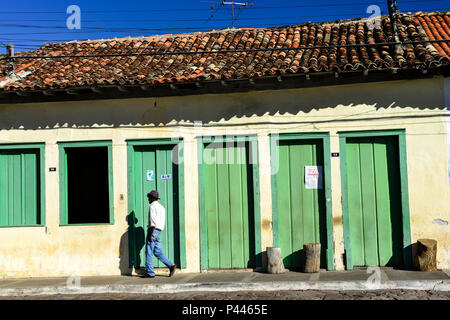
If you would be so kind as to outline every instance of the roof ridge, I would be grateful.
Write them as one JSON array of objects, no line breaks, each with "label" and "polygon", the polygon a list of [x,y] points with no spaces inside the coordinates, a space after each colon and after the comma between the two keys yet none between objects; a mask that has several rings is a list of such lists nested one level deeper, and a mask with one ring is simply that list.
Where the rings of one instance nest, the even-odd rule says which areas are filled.
[{"label": "roof ridge", "polygon": [[132,37],[132,36],[116,38],[96,39],[78,40],[74,40],[66,42],[59,42],[62,43],[75,43],[80,42],[85,43],[89,43],[105,41],[123,41],[132,40],[157,39],[159,40],[165,38],[171,38],[183,36],[196,36],[202,34],[208,34],[220,32],[236,32],[245,29],[258,29],[256,28],[226,28],[222,29],[216,29],[204,31],[198,31],[189,33],[171,34],[152,35],[148,36],[140,36]]}]

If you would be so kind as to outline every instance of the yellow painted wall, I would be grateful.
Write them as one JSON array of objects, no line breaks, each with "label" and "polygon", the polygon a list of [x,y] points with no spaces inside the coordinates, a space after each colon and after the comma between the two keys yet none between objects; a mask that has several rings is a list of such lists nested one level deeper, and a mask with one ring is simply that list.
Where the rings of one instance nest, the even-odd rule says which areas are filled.
[{"label": "yellow painted wall", "polygon": [[[433,219],[450,220],[450,192],[447,174],[447,150],[443,78],[437,77],[432,79],[371,83],[336,86],[215,95],[134,99],[0,105],[0,143],[45,142],[46,227],[32,227],[0,228],[0,278],[82,275],[112,275],[132,272],[128,268],[126,143],[126,139],[140,139],[180,137],[184,138],[185,170],[186,253],[187,267],[184,272],[200,272],[199,214],[198,193],[197,136],[257,134],[259,146],[261,207],[262,250],[272,245],[272,228],[269,133],[306,132],[330,132],[331,152],[340,152],[338,131],[353,130],[406,129],[407,159],[412,242],[423,237],[438,239],[438,268],[449,268],[449,226],[434,224]],[[113,140],[114,205],[115,225],[79,226],[59,226],[58,142],[82,140]],[[342,219],[339,158],[331,158],[333,230],[335,245],[335,263],[338,270],[344,269],[342,255],[344,251]],[[194,127],[194,121],[202,121],[203,127]],[[49,172],[48,167],[56,167],[58,172]]]}]

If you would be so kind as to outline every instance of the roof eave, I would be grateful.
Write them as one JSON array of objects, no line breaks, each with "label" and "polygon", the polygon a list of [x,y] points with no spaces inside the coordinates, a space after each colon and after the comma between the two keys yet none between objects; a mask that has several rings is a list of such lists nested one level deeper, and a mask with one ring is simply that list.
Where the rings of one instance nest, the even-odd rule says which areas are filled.
[{"label": "roof eave", "polygon": [[308,74],[301,73],[291,74],[280,74],[272,76],[223,80],[219,79],[189,82],[171,83],[166,83],[155,85],[129,85],[119,86],[115,85],[105,86],[75,87],[60,89],[5,91],[0,91],[0,104],[28,103],[37,102],[68,101],[110,99],[121,99],[155,97],[182,96],[189,95],[229,93],[268,90],[276,90],[350,84],[373,82],[427,78],[435,76],[450,76],[450,64],[426,69],[397,69],[367,70],[335,72],[316,72]]}]

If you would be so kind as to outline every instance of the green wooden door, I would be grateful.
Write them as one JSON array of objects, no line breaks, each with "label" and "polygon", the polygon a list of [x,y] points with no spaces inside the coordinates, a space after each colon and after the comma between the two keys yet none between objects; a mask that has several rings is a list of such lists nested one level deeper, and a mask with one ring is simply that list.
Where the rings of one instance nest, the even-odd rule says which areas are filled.
[{"label": "green wooden door", "polygon": [[0,226],[36,225],[40,223],[40,191],[39,150],[33,149],[15,149],[17,150],[0,151]]},{"label": "green wooden door", "polygon": [[353,265],[358,266],[402,266],[402,236],[400,180],[398,151],[398,140],[394,137],[369,137],[367,138],[347,138],[346,144],[347,166],[348,203],[350,234],[350,241]]},{"label": "green wooden door", "polygon": [[248,143],[229,144],[213,143],[208,145],[204,152],[206,156],[204,166],[205,200],[208,266],[209,269],[218,268],[222,269],[233,268],[250,268],[255,266],[254,231],[253,180],[251,167],[249,163]]},{"label": "green wooden door", "polygon": [[[278,171],[276,175],[278,214],[278,230],[273,230],[277,233],[285,267],[295,269],[303,267],[305,258],[302,246],[307,243],[321,243],[321,267],[326,269],[326,254],[327,242],[325,196],[325,183],[323,177],[323,151],[322,140],[315,139],[311,140],[294,140],[280,141],[278,145]],[[305,166],[318,166],[322,168],[321,185],[316,189],[307,188],[305,182]]]},{"label": "green wooden door", "polygon": [[[161,199],[158,201],[163,205],[166,210],[166,215],[165,228],[162,233],[161,238],[164,254],[175,264],[180,265],[180,253],[179,206],[178,195],[179,189],[178,180],[179,178],[177,160],[173,161],[177,153],[173,150],[173,146],[135,146],[133,154],[132,175],[133,179],[132,183],[133,189],[133,206],[134,222],[129,218],[129,222],[132,226],[131,230],[132,238],[130,251],[131,259],[134,263],[135,267],[141,267],[145,265],[145,241],[147,233],[149,205],[147,197],[147,193],[153,190],[157,190]],[[155,257],[153,257],[155,267],[166,267]]]}]

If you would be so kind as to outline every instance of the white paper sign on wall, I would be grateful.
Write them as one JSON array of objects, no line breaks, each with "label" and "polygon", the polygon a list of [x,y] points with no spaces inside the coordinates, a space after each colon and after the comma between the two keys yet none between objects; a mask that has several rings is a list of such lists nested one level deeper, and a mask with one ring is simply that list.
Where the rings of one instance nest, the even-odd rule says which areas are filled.
[{"label": "white paper sign on wall", "polygon": [[322,189],[323,187],[322,183],[323,179],[323,167],[321,166],[305,166],[305,188],[308,189]]},{"label": "white paper sign on wall", "polygon": [[147,175],[147,181],[154,181],[154,171],[152,170],[147,170],[146,177]]},{"label": "white paper sign on wall", "polygon": [[165,174],[161,175],[161,180],[170,180],[171,178],[171,174]]}]

